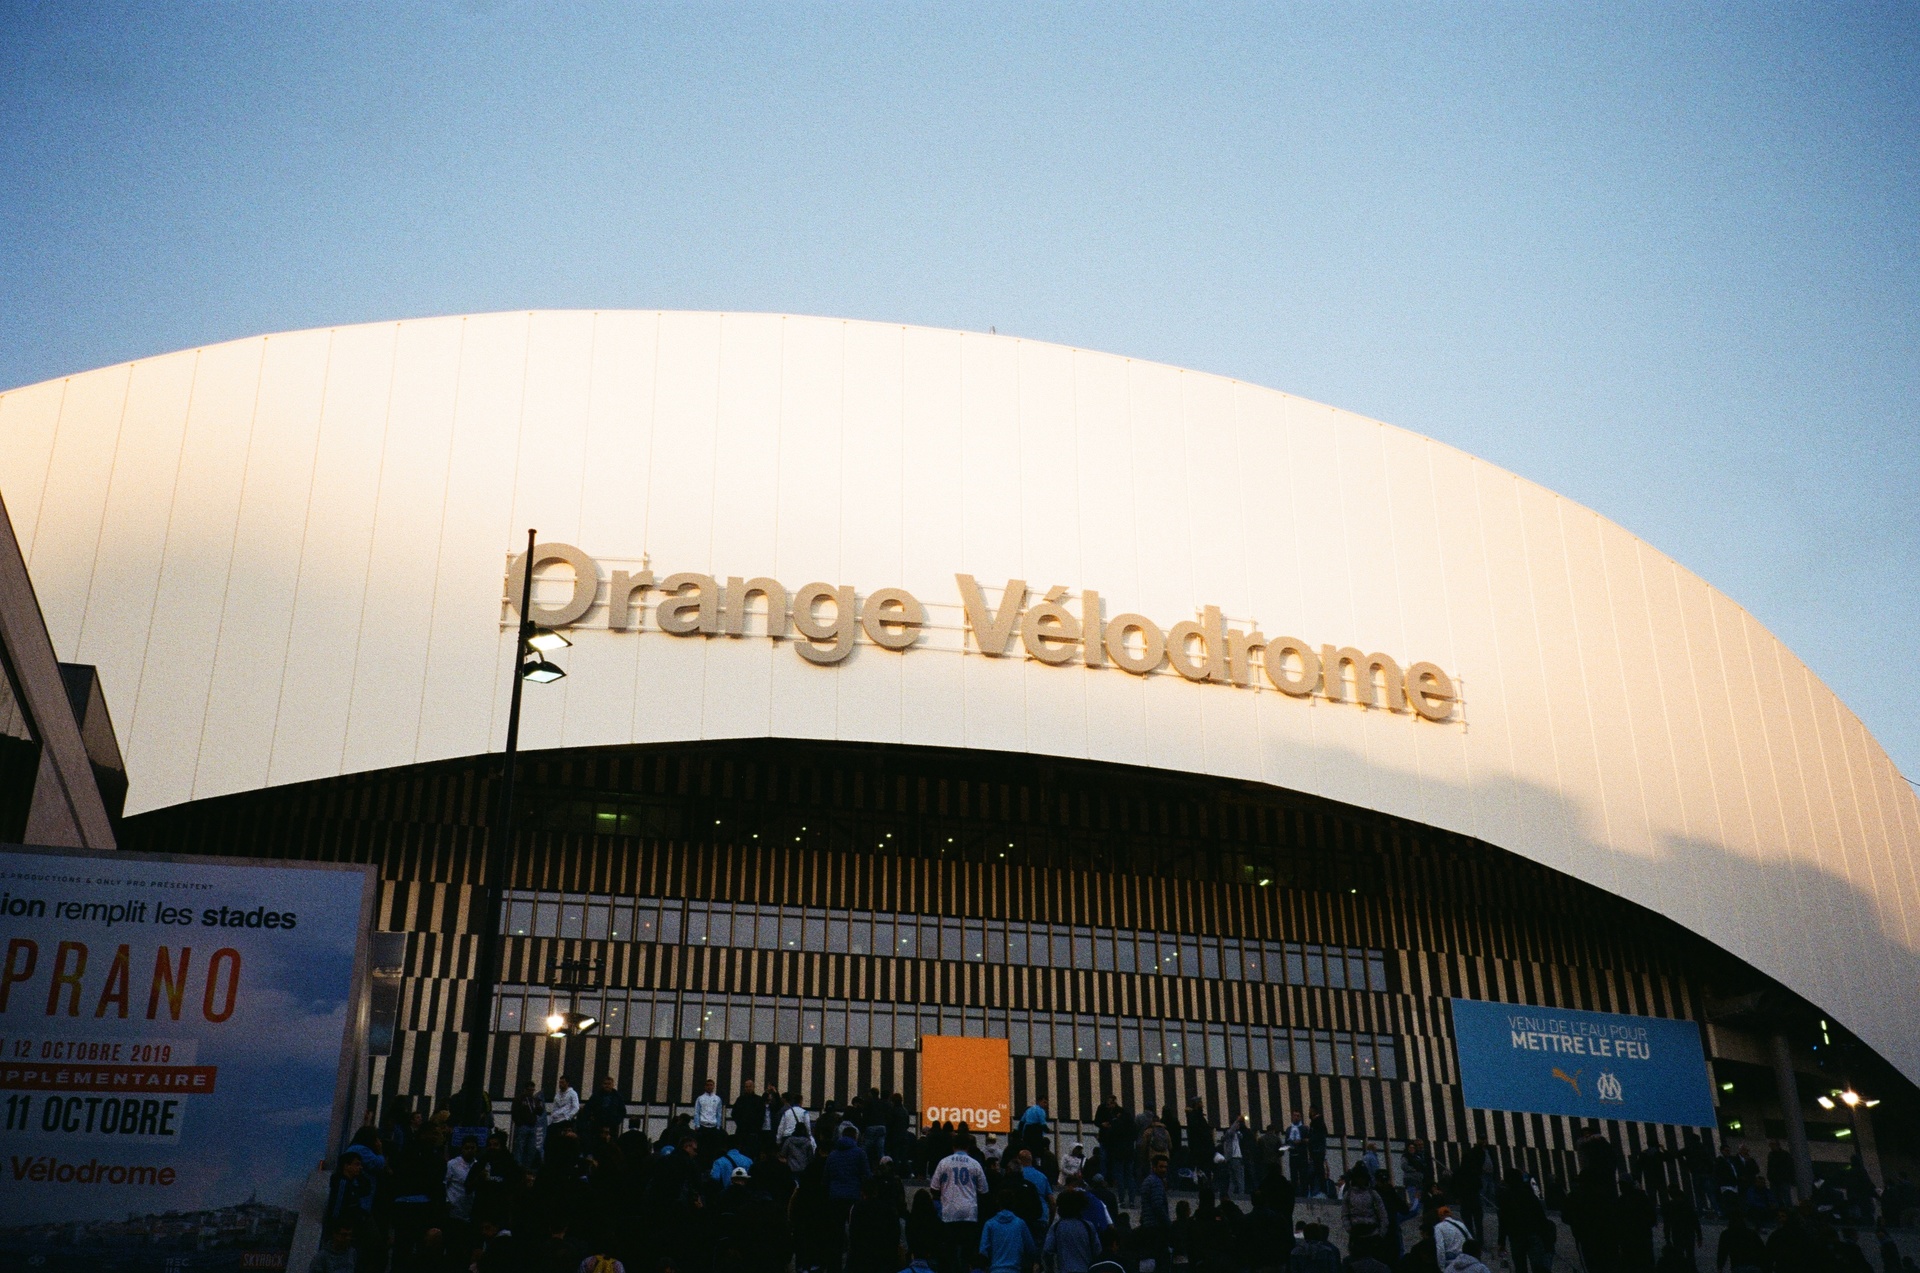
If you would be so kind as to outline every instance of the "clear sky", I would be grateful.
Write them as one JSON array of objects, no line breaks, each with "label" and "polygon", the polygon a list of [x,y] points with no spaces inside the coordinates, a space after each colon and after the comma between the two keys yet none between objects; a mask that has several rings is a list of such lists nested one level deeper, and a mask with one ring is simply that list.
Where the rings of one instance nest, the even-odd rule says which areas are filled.
[{"label": "clear sky", "polygon": [[1920,776],[1920,8],[1905,6],[1226,5],[1176,7],[921,5],[531,7],[523,4],[30,6],[0,0],[0,384],[13,385],[172,349],[268,331],[442,313],[546,306],[788,311],[988,329],[1216,371],[1351,409],[1442,439],[1576,498],[1642,535],[1751,609],[1858,711],[1911,777]]}]

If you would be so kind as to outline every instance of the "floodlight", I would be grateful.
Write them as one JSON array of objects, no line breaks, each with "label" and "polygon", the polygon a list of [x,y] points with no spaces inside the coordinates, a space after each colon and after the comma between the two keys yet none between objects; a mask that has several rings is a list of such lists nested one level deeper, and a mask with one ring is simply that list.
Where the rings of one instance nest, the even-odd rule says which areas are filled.
[{"label": "floodlight", "polygon": [[1861,1098],[1857,1092],[1851,1089],[1840,1092],[1840,1097],[1841,1101],[1851,1108],[1860,1104]]},{"label": "floodlight", "polygon": [[548,661],[537,653],[535,658],[523,665],[522,677],[531,682],[545,684],[561,679],[567,674],[559,666]]},{"label": "floodlight", "polygon": [[527,641],[527,645],[532,649],[543,652],[554,652],[571,646],[570,640],[557,630],[537,627]]},{"label": "floodlight", "polygon": [[596,1017],[571,1011],[550,1015],[546,1020],[549,1038],[561,1039],[584,1034],[592,1030],[598,1023]]},{"label": "floodlight", "polygon": [[1829,1097],[1825,1095],[1816,1096],[1816,1102],[1824,1109],[1830,1111],[1834,1110],[1836,1106],[1835,1102]]}]

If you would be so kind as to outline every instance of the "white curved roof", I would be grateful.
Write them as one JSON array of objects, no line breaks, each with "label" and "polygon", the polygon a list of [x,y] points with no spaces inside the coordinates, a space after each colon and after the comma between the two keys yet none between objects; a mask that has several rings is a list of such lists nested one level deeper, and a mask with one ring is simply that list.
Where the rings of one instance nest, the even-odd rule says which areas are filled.
[{"label": "white curved roof", "polygon": [[[1338,410],[1216,376],[1019,339],[804,317],[636,312],[539,312],[428,319],[254,338],[108,368],[0,394],[0,481],[61,658],[96,664],[127,743],[131,813],[227,792],[498,750],[504,736],[511,630],[503,625],[503,567],[531,524],[613,569],[685,572],[911,590],[931,625],[904,655],[867,645],[831,667],[793,657],[793,641],[689,637],[607,629],[600,609],[572,628],[567,680],[528,691],[523,746],[551,747],[766,735],[977,747],[1107,760],[1262,780],[1482,838],[1667,914],[1818,1003],[1911,1076],[1919,1079],[1917,800],[1855,715],[1748,613],[1665,556],[1590,510],[1437,442]],[[1107,615],[1136,610],[1163,628],[1214,604],[1234,627],[1435,663],[1457,682],[1461,702],[1449,723],[1281,693],[1071,664],[961,654],[959,572],[989,584],[1100,591]],[[567,567],[555,566],[541,596],[564,594]]]}]

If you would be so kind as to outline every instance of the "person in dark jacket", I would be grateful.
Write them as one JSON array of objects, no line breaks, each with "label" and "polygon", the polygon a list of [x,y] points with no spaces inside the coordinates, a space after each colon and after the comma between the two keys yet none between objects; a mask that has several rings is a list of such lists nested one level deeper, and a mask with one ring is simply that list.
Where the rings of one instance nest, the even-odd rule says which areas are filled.
[{"label": "person in dark jacket", "polygon": [[1201,1099],[1196,1097],[1188,1102],[1185,1118],[1185,1140],[1188,1156],[1188,1163],[1197,1178],[1203,1175],[1210,1175],[1214,1169],[1213,1157],[1216,1149],[1213,1127],[1208,1119]]},{"label": "person in dark jacket", "polygon": [[606,1128],[615,1136],[619,1135],[625,1123],[628,1102],[618,1091],[613,1074],[606,1074],[601,1077],[598,1091],[582,1107],[581,1120],[590,1129]]},{"label": "person in dark jacket", "polygon": [[851,1209],[848,1224],[848,1243],[846,1273],[896,1273],[902,1262],[899,1255],[900,1219],[893,1202],[878,1177],[869,1177],[860,1183],[861,1196]]},{"label": "person in dark jacket", "polygon": [[766,1098],[758,1093],[753,1080],[746,1080],[729,1110],[734,1126],[736,1141],[750,1156],[756,1154],[766,1132],[767,1112]]},{"label": "person in dark jacket", "polygon": [[1715,1269],[1731,1273],[1759,1273],[1765,1264],[1766,1252],[1761,1238],[1747,1225],[1744,1215],[1737,1210],[1730,1216],[1727,1228],[1720,1237],[1716,1253]]}]

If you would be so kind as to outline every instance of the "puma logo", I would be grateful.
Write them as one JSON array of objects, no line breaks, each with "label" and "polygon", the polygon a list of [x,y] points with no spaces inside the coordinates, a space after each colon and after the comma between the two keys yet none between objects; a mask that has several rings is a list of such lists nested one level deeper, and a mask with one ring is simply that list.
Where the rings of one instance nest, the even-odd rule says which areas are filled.
[{"label": "puma logo", "polygon": [[1575,1070],[1571,1076],[1558,1067],[1554,1067],[1551,1072],[1553,1077],[1568,1084],[1573,1090],[1576,1096],[1581,1096],[1579,1080],[1583,1070]]}]

